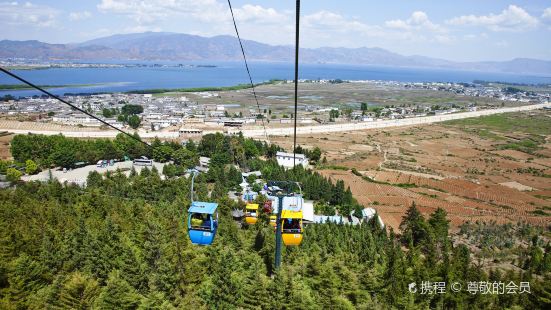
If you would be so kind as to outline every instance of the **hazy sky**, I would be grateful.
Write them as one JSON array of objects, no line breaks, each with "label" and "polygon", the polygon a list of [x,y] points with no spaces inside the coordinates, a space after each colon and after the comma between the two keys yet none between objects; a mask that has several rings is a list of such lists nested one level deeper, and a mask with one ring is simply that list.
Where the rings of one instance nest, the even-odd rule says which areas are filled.
[{"label": "hazy sky", "polygon": [[[364,0],[303,0],[301,16],[301,46],[306,47],[330,46],[335,47],[380,47],[405,55],[420,55],[455,60],[505,60],[517,57],[527,57],[551,60],[551,1],[537,1],[463,0],[459,1],[403,0],[368,1]],[[52,1],[34,0],[30,2],[13,1],[7,2],[0,1],[0,39],[24,40],[35,39],[51,43],[79,42],[111,34],[150,31],[166,31],[211,36],[223,34],[234,34],[227,3],[223,0],[98,0],[82,1],[70,0]],[[234,0],[232,2],[242,37],[270,44],[294,44],[294,20],[295,0]]]}]

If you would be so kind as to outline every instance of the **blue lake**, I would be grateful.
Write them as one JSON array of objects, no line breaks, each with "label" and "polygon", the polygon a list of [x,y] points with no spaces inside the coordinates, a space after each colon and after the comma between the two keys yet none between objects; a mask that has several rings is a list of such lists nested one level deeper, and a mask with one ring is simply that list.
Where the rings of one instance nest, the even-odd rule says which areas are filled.
[{"label": "blue lake", "polygon": [[[230,86],[249,82],[243,62],[210,62],[214,67],[135,67],[113,68],[60,68],[40,70],[14,70],[15,73],[36,84],[43,85],[57,85],[96,84],[91,86],[58,88],[48,90],[59,95],[67,93],[122,92],[133,90],[137,90],[161,88],[178,88],[224,86]],[[512,74],[431,69],[386,67],[380,66],[346,65],[328,64],[302,64],[300,68],[299,79],[336,79],[359,80],[379,80],[413,82],[471,82],[475,80],[498,81],[521,83],[540,83],[551,84],[551,77],[519,75]],[[259,82],[275,79],[293,79],[293,64],[278,63],[253,62],[249,64],[254,81]],[[39,94],[38,92],[29,90],[19,91],[0,91],[0,95],[27,96]],[[0,84],[19,84],[16,80],[6,75],[0,75]]]}]

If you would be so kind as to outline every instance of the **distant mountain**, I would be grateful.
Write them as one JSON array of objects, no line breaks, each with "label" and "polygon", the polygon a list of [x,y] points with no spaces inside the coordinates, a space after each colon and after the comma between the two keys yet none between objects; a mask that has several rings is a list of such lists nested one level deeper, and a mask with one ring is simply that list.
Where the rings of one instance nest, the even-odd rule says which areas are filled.
[{"label": "distant mountain", "polygon": [[[145,33],[122,35],[114,35],[89,41],[76,45],[78,47],[99,46],[103,46],[126,53],[129,57],[134,59],[157,60],[240,60],[242,56],[238,41],[235,37],[229,36],[217,36],[208,38],[194,35],[170,33],[164,32],[149,32]],[[278,46],[272,46],[254,41],[244,40],[243,43],[246,49],[247,55],[251,60],[282,61],[291,61],[294,53],[292,47]]]},{"label": "distant mountain", "polygon": [[[183,61],[240,61],[242,56],[238,42],[235,37],[227,36],[204,37],[193,35],[163,32],[145,32],[147,33],[121,34],[100,38],[77,44],[50,44],[37,41],[0,41],[0,58],[22,58],[42,60],[65,60],[74,61],[97,60],[143,60],[156,61],[160,60]],[[514,73],[522,74],[551,75],[551,61],[521,58],[500,62],[496,61],[476,62],[457,62],[421,56],[405,56],[379,48],[339,48],[324,47],[312,49],[308,48],[301,49],[301,61],[307,63],[332,63],[378,65],[401,67],[415,67]],[[292,46],[275,46],[244,39],[243,43],[249,59],[259,61],[276,61],[291,62],[295,51]]]},{"label": "distant mountain", "polygon": [[28,41],[16,41],[4,40],[0,42],[0,58],[20,58],[46,60],[67,60],[90,59],[123,59],[127,57],[123,52],[115,50],[102,46],[87,46],[85,47],[71,46],[63,44],[49,44],[34,40]]}]

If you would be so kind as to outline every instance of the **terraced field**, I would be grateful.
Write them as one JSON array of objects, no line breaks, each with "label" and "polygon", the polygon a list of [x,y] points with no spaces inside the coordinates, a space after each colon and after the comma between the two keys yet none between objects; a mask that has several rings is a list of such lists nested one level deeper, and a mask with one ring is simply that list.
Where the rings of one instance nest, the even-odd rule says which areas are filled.
[{"label": "terraced field", "polygon": [[320,170],[323,175],[334,180],[343,180],[361,204],[377,209],[385,223],[397,229],[406,209],[414,202],[423,213],[430,213],[440,206],[448,212],[452,225],[457,226],[466,221],[523,222],[547,227],[551,222],[551,112],[546,111],[509,114],[443,124],[381,130],[371,130],[338,136],[334,135],[299,137],[299,144],[307,147],[320,146],[330,165],[343,166],[356,169],[355,174],[350,170]]}]

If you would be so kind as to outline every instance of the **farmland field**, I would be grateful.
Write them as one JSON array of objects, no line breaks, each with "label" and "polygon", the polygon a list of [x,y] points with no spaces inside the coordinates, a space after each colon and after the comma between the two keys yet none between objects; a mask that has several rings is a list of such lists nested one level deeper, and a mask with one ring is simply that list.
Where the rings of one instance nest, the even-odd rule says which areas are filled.
[{"label": "farmland field", "polygon": [[[414,201],[425,215],[440,207],[448,212],[452,225],[456,227],[467,221],[473,222],[478,221],[503,223],[512,222],[525,222],[540,226],[547,226],[551,221],[551,113],[547,111],[496,115],[423,126],[304,136],[298,137],[298,143],[305,148],[320,147],[328,163],[323,167],[344,166],[350,170],[333,170],[320,167],[320,173],[333,180],[343,180],[363,206],[376,208],[387,225],[397,228],[405,211]],[[290,149],[289,139],[280,138],[273,141]]]}]

